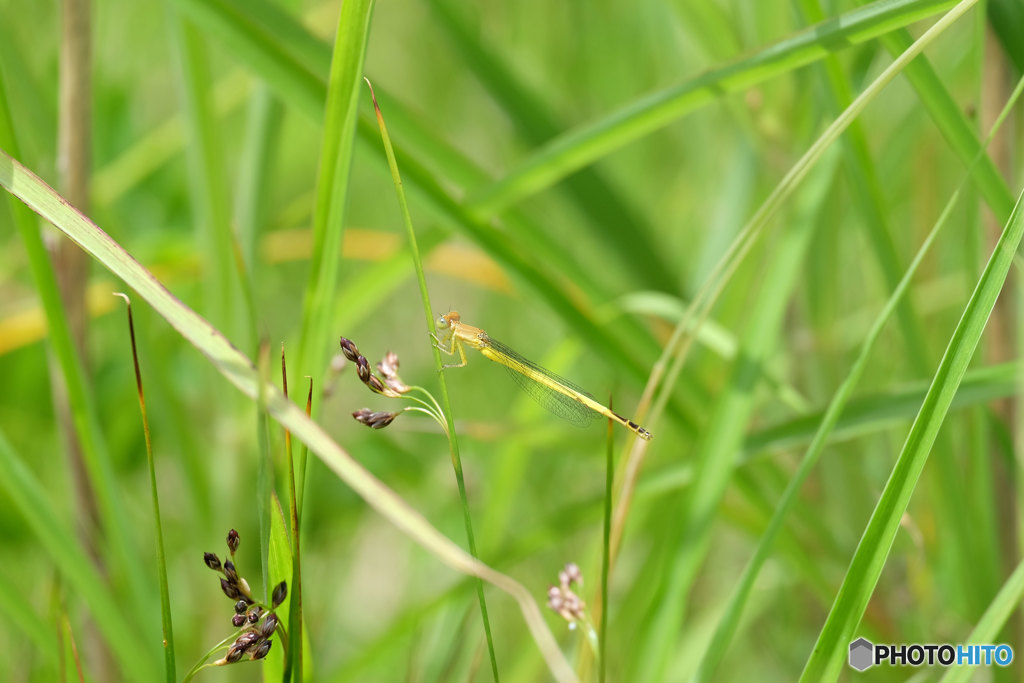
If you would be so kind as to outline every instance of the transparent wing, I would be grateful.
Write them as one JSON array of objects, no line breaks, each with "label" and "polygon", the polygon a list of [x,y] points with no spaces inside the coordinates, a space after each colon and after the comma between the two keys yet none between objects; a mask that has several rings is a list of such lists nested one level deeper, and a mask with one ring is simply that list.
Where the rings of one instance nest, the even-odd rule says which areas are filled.
[{"label": "transparent wing", "polygon": [[530,375],[536,373],[581,394],[593,399],[593,396],[574,383],[530,361],[499,341],[488,338],[487,345],[506,358],[502,361],[497,361],[504,366],[513,380],[538,403],[552,413],[578,426],[587,426],[597,415],[591,409],[571,397],[552,388],[544,383],[532,379]]}]

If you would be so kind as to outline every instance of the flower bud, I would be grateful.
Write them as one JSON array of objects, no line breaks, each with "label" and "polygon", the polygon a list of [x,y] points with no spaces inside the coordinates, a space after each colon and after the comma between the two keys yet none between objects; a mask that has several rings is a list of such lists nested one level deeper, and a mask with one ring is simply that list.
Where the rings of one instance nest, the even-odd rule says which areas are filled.
[{"label": "flower bud", "polygon": [[221,588],[226,596],[233,600],[237,600],[241,598],[241,594],[236,584],[231,582],[224,578],[220,579]]},{"label": "flower bud", "polygon": [[352,417],[362,424],[373,429],[381,429],[391,424],[397,417],[400,413],[398,412],[374,411],[364,408],[352,413]]},{"label": "flower bud", "polygon": [[231,529],[228,533],[227,538],[227,545],[232,555],[236,552],[239,546],[240,542],[240,538],[238,533],[235,529]]},{"label": "flower bud", "polygon": [[204,561],[207,566],[211,569],[217,571],[221,571],[221,563],[218,557],[215,553],[206,552],[204,555]]},{"label": "flower bud", "polygon": [[287,585],[286,581],[281,581],[274,589],[272,595],[272,604],[274,608],[279,606],[287,596]]},{"label": "flower bud", "polygon": [[360,354],[354,342],[344,337],[340,337],[340,347],[345,356],[352,362],[356,362]]},{"label": "flower bud", "polygon": [[260,640],[260,636],[256,632],[248,631],[239,636],[236,640],[233,646],[241,647],[244,651],[252,647]]},{"label": "flower bud", "polygon": [[226,663],[234,663],[239,661],[245,653],[245,649],[240,647],[236,643],[230,647],[224,659]]},{"label": "flower bud", "polygon": [[370,389],[376,393],[386,395],[386,388],[379,378],[373,375],[369,375],[368,379],[364,381]]},{"label": "flower bud", "polygon": [[268,638],[272,636],[278,625],[278,619],[276,614],[270,613],[258,628],[258,632],[262,638]]},{"label": "flower bud", "polygon": [[258,660],[266,657],[272,645],[272,640],[265,640],[256,647],[254,652],[250,656],[250,660]]}]

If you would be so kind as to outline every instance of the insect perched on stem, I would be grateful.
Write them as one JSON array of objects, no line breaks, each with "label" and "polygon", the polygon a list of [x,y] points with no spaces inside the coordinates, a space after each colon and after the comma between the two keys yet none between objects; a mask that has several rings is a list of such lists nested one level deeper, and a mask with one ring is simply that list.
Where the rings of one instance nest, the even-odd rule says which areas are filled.
[{"label": "insect perched on stem", "polygon": [[441,332],[440,337],[434,336],[436,347],[448,355],[458,354],[460,361],[443,367],[464,367],[467,363],[463,345],[467,345],[479,351],[485,357],[505,367],[513,379],[533,398],[551,412],[580,426],[585,426],[598,414],[614,420],[645,440],[652,439],[651,433],[631,420],[619,415],[597,401],[582,388],[525,358],[504,344],[492,338],[482,329],[463,323],[458,312],[453,311],[439,317],[437,325]]}]

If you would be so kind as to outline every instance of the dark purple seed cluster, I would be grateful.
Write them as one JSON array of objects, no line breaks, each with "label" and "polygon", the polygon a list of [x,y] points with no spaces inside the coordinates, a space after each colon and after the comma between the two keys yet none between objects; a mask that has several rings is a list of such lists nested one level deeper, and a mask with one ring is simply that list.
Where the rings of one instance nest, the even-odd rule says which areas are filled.
[{"label": "dark purple seed cluster", "polygon": [[[410,387],[405,384],[398,375],[399,361],[397,354],[390,351],[386,353],[384,359],[376,365],[381,378],[374,374],[367,359],[360,353],[354,342],[341,336],[340,345],[343,356],[356,365],[358,378],[373,392],[391,398],[398,398],[410,391]],[[381,429],[392,423],[402,412],[373,411],[365,408],[352,413],[354,419],[372,429]]]},{"label": "dark purple seed cluster", "polygon": [[253,600],[248,582],[238,573],[234,560],[241,540],[236,530],[231,529],[226,537],[230,558],[222,562],[215,553],[204,552],[204,562],[206,566],[222,575],[219,580],[222,592],[233,601],[232,626],[243,630],[229,647],[223,658],[212,665],[226,665],[246,659],[257,660],[265,658],[272,645],[271,638],[279,628],[283,630],[274,611],[287,597],[287,584],[282,580],[272,591],[272,605],[269,609]]}]

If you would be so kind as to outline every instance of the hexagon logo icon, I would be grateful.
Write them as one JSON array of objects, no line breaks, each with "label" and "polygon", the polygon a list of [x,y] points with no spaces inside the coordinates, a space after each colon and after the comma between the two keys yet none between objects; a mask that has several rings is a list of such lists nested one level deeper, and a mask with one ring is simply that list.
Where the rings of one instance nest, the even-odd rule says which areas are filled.
[{"label": "hexagon logo icon", "polygon": [[849,647],[849,665],[858,671],[863,671],[873,665],[873,644],[865,638],[861,637],[851,643]]}]

